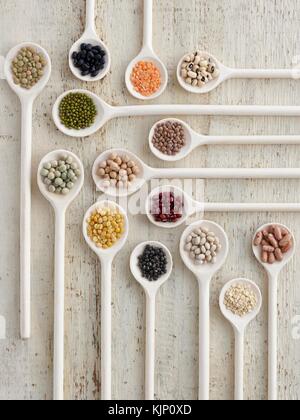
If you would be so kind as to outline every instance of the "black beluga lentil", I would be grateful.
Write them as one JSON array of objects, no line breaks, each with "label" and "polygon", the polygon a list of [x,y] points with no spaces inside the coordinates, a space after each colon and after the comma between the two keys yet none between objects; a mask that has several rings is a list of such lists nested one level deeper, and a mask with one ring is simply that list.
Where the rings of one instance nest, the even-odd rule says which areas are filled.
[{"label": "black beluga lentil", "polygon": [[138,258],[138,266],[141,272],[142,276],[151,282],[156,281],[161,277],[167,273],[167,267],[168,263],[167,256],[163,248],[152,246],[147,244],[143,252]]}]

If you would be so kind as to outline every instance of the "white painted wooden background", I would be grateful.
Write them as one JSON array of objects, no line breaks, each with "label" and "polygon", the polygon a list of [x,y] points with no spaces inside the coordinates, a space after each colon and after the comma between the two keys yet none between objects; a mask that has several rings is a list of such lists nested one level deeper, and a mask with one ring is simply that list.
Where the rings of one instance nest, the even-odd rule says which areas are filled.
[{"label": "white painted wooden background", "polygon": [[[32,279],[32,310],[33,336],[29,342],[19,340],[19,205],[20,107],[17,99],[3,80],[0,84],[0,187],[1,191],[0,244],[0,316],[5,317],[7,325],[7,340],[0,340],[0,399],[52,399],[53,274],[53,240],[54,230],[52,210],[39,193],[35,181],[37,166],[43,155],[56,148],[66,148],[80,155],[86,168],[86,181],[83,191],[67,215],[65,350],[65,395],[67,399],[100,399],[100,269],[97,259],[84,243],[80,227],[84,212],[98,198],[90,175],[92,163],[99,153],[113,146],[129,148],[151,165],[162,165],[149,152],[147,144],[148,131],[157,118],[115,120],[91,138],[77,140],[65,137],[56,130],[51,118],[51,109],[56,97],[66,89],[88,86],[74,79],[68,68],[67,57],[69,48],[83,31],[85,15],[85,0],[0,0],[0,54],[4,55],[15,44],[27,40],[38,42],[48,50],[53,62],[53,74],[47,87],[35,104],[33,136]],[[298,0],[154,0],[154,47],[169,69],[170,81],[168,90],[157,102],[182,103],[300,105],[300,81],[229,81],[209,95],[191,96],[179,88],[175,79],[175,67],[182,54],[196,47],[206,48],[228,65],[243,67],[290,67],[295,56],[300,62],[300,6]],[[183,228],[172,232],[161,231],[149,225],[144,216],[130,217],[131,227],[128,245],[117,258],[113,278],[113,399],[143,399],[145,313],[143,292],[131,276],[128,262],[131,251],[138,242],[147,239],[161,239],[172,251],[175,261],[174,273],[159,295],[157,309],[156,399],[196,399],[198,382],[198,290],[196,280],[184,267],[179,257],[178,242]],[[260,214],[246,215],[210,214],[205,216],[221,224],[228,233],[231,246],[228,262],[212,282],[211,310],[211,399],[233,399],[233,332],[218,310],[218,296],[224,282],[239,276],[249,277],[258,283],[264,293],[264,308],[257,321],[253,323],[247,334],[245,389],[247,399],[267,399],[267,333],[266,276],[251,254],[251,236],[259,225],[273,220],[288,224],[300,243],[300,214]],[[142,0],[98,0],[97,5],[97,30],[112,51],[112,72],[104,81],[88,87],[114,105],[135,103],[124,87],[124,73],[128,63],[139,51],[142,37]],[[279,394],[281,399],[300,399],[300,341],[292,337],[293,317],[300,314],[299,257],[298,251],[296,258],[282,274],[279,293]],[[255,146],[247,147],[215,146],[202,148],[177,166],[234,167],[299,167],[300,149],[296,146]],[[300,181],[276,181],[216,180],[205,183],[206,199],[213,201],[300,201]],[[300,134],[300,118],[220,118],[194,117],[185,119],[194,129],[209,134]]]}]

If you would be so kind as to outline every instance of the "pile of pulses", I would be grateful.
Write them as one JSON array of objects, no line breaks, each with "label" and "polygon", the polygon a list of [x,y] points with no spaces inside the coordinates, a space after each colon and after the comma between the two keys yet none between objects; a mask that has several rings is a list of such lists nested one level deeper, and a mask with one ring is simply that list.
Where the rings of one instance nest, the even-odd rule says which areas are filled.
[{"label": "pile of pulses", "polygon": [[44,68],[46,67],[47,63],[44,56],[31,47],[23,47],[18,53],[12,62],[11,70],[13,74],[13,80],[15,84],[20,86],[25,89],[30,89],[41,79],[44,74]]},{"label": "pile of pulses", "polygon": [[182,124],[176,121],[169,120],[169,121],[161,123],[156,126],[152,140],[154,147],[164,154],[171,156],[177,155],[180,151],[186,144],[185,130]]},{"label": "pile of pulses", "polygon": [[140,173],[140,170],[137,164],[127,156],[120,156],[114,153],[110,155],[108,160],[101,162],[98,171],[98,176],[103,180],[102,187],[104,188],[115,187],[121,189],[130,187],[132,183]]},{"label": "pile of pulses", "polygon": [[196,265],[201,265],[209,263],[215,264],[217,260],[217,255],[222,248],[219,238],[214,233],[203,227],[198,227],[200,228],[195,229],[187,236],[186,241],[185,249],[189,254],[191,260],[193,260]]},{"label": "pile of pulses", "polygon": [[78,179],[81,174],[77,164],[71,156],[64,156],[59,160],[54,160],[50,162],[47,162],[44,164],[40,174],[42,178],[44,183],[47,187],[49,192],[59,194],[67,195],[73,188]]},{"label": "pile of pulses", "polygon": [[105,60],[106,52],[98,45],[94,46],[90,44],[81,43],[80,50],[76,52],[75,50],[72,54],[72,58],[74,66],[80,70],[82,76],[86,76],[90,75],[92,78],[97,77],[101,70],[103,70],[105,66]]},{"label": "pile of pulses", "polygon": [[135,90],[143,96],[148,97],[153,95],[160,89],[161,85],[161,76],[160,71],[153,62],[141,61],[134,66],[131,75],[131,82]]},{"label": "pile of pulses", "polygon": [[179,195],[175,196],[174,192],[170,191],[171,192],[163,192],[156,195],[152,197],[151,210],[151,214],[156,222],[165,223],[175,223],[182,218],[183,213],[184,203],[183,197]]},{"label": "pile of pulses", "polygon": [[106,208],[100,208],[93,212],[90,216],[87,221],[87,233],[90,239],[95,243],[98,248],[104,249],[108,249],[112,247],[122,236],[124,232],[125,223],[123,215],[117,210]]},{"label": "pile of pulses", "polygon": [[220,74],[220,72],[216,65],[211,58],[207,57],[203,57],[202,53],[198,51],[198,52],[186,55],[183,61],[181,68],[181,76],[187,84],[191,85],[194,87],[203,87],[212,80],[218,78]]},{"label": "pile of pulses", "polygon": [[253,311],[256,307],[258,302],[256,294],[250,286],[242,284],[238,284],[233,286],[229,289],[225,295],[224,302],[226,309],[232,312],[232,313],[241,317],[245,316]]},{"label": "pile of pulses", "polygon": [[167,273],[167,263],[168,265],[167,257],[165,251],[160,247],[156,247],[147,244],[143,252],[138,258],[138,266],[141,272],[143,278],[145,278],[151,282],[156,281],[161,277]]},{"label": "pile of pulses", "polygon": [[293,244],[293,239],[291,233],[286,229],[278,225],[269,225],[266,229],[262,231],[257,234],[254,241],[254,245],[261,247],[261,261],[264,263],[274,264],[276,261],[280,263],[283,259],[285,254],[292,248]]},{"label": "pile of pulses", "polygon": [[89,127],[94,124],[97,113],[96,105],[95,104],[91,97],[83,93],[69,93],[62,99],[59,105],[59,116],[62,124],[69,129],[81,130]]}]

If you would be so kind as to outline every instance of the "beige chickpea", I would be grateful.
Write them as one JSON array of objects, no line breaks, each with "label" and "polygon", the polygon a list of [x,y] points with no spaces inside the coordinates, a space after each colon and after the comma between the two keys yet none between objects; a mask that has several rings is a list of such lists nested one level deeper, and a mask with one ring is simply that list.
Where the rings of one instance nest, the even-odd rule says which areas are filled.
[{"label": "beige chickpea", "polygon": [[136,165],[135,164],[133,161],[129,161],[127,165],[129,169],[130,168],[132,168]]},{"label": "beige chickpea", "polygon": [[129,175],[129,178],[128,178],[130,182],[134,181],[136,178],[137,177],[133,174]]},{"label": "beige chickpea", "polygon": [[115,179],[117,178],[117,172],[113,171],[111,171],[110,174],[110,178]]},{"label": "beige chickpea", "polygon": [[105,175],[105,169],[101,168],[100,168],[98,172],[98,175],[102,177]]}]

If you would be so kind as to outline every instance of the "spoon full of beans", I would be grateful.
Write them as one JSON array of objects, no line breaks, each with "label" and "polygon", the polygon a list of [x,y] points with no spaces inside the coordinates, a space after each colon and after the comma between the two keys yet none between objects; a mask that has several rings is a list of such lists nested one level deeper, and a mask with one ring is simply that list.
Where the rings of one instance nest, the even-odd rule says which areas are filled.
[{"label": "spoon full of beans", "polygon": [[273,223],[275,224],[267,224],[258,229],[254,237],[252,246],[255,257],[264,268],[268,274],[269,296],[269,400],[278,400],[278,368],[277,359],[278,337],[278,285],[280,273],[286,265],[290,262],[294,255],[296,250],[296,241],[294,236],[285,225]]},{"label": "spoon full of beans", "polygon": [[141,189],[144,184],[152,179],[215,179],[223,178],[228,179],[234,179],[261,178],[265,179],[274,178],[300,178],[300,169],[288,169],[283,168],[267,169],[213,168],[155,168],[151,167],[146,164],[134,154],[124,149],[111,149],[100,154],[94,163],[92,170],[92,175],[97,188],[101,191],[111,196],[125,197],[134,193]]},{"label": "spoon full of beans", "polygon": [[[56,126],[62,133],[71,137],[85,137],[90,136],[99,130],[109,121],[116,118],[150,116],[167,115],[223,115],[230,116],[300,116],[300,106],[259,106],[253,105],[249,106],[235,105],[193,105],[187,104],[175,105],[171,104],[161,105],[140,105],[118,106],[112,106],[106,102],[100,97],[87,90],[79,89],[64,92],[64,93],[58,97],[54,104],[52,112],[53,119]],[[95,105],[97,110],[97,115],[92,125],[87,128],[75,130],[67,127],[61,122],[59,109],[62,100],[72,93],[82,93],[91,98]],[[70,118],[76,118],[77,108],[75,114],[69,108],[68,113]]]},{"label": "spoon full of beans", "polygon": [[209,332],[210,328],[210,284],[213,277],[221,268],[225,263],[229,250],[229,242],[226,234],[222,227],[213,222],[203,220],[190,225],[184,232],[181,238],[180,245],[180,252],[182,260],[188,269],[196,276],[199,286],[199,400],[209,400],[210,376],[210,336]]},{"label": "spoon full of beans", "polygon": [[177,78],[180,85],[187,91],[193,93],[207,93],[218,87],[222,83],[227,80],[232,79],[299,79],[300,75],[299,69],[234,69],[226,66],[209,53],[205,51],[198,51],[186,55],[180,59],[177,69]]},{"label": "spoon full of beans", "polygon": [[95,204],[86,212],[83,222],[83,234],[86,241],[90,248],[96,254],[100,261],[101,267],[101,400],[111,400],[112,387],[111,384],[111,364],[112,320],[111,306],[112,298],[112,264],[114,259],[124,246],[127,240],[129,229],[129,224],[127,216],[124,210],[118,204],[108,201],[100,201]]},{"label": "spoon full of beans", "polygon": [[227,283],[222,290],[220,296],[219,303],[221,311],[224,316],[232,325],[235,333],[235,400],[244,400],[244,343],[246,327],[256,318],[260,311],[262,304],[262,297],[259,287],[253,282],[244,278],[233,280]]},{"label": "spoon full of beans", "polygon": [[153,46],[153,0],[144,0],[144,35],[143,48],[137,57],[131,61],[126,71],[125,80],[128,91],[134,97],[141,100],[150,100],[159,97],[166,89],[168,82],[168,73],[164,64],[154,51]]},{"label": "spoon full of beans", "polygon": [[[167,247],[161,243],[152,241],[139,244],[132,253],[130,261],[130,267],[133,275],[137,282],[141,285],[145,292],[146,298],[146,346],[145,369],[145,396],[146,400],[153,401],[155,396],[154,390],[155,376],[155,321],[156,299],[157,294],[160,288],[166,283],[170,276],[173,268],[173,263],[171,254]],[[148,276],[153,268],[153,261],[155,264],[155,272],[161,272],[158,278],[153,279]],[[147,268],[147,262],[150,258],[151,266],[150,270],[145,273],[141,272],[141,265]]]},{"label": "spoon full of beans", "polygon": [[69,66],[74,76],[83,81],[93,82],[101,80],[107,75],[110,70],[111,64],[111,57],[109,49],[97,35],[95,25],[95,0],[86,0],[86,26],[83,34],[79,40],[74,43],[69,52]]},{"label": "spoon full of beans", "polygon": [[[49,201],[53,208],[55,213],[55,263],[54,286],[55,293],[54,310],[54,373],[53,388],[54,400],[64,400],[64,312],[65,260],[65,218],[67,209],[79,194],[83,186],[84,180],[84,169],[82,163],[78,157],[72,153],[64,150],[59,150],[50,153],[44,157],[40,163],[37,176],[37,180],[39,188],[43,196]],[[71,173],[75,175],[68,180],[68,185],[63,185],[63,178],[66,179]],[[74,174],[76,169],[77,175]]]},{"label": "spoon full of beans", "polygon": [[149,136],[149,145],[152,152],[156,157],[164,161],[174,162],[184,159],[195,150],[198,146],[217,145],[256,145],[261,144],[265,145],[284,144],[300,144],[300,136],[211,136],[196,133],[188,124],[175,118],[161,120],[152,127]]},{"label": "spoon full of beans", "polygon": [[198,213],[202,214],[206,212],[213,212],[217,213],[224,212],[300,212],[300,204],[294,203],[211,203],[206,203],[195,200],[180,188],[172,185],[164,185],[153,189],[148,196],[145,203],[145,209],[147,217],[152,224],[160,228],[169,229],[174,229],[186,223],[188,218]]},{"label": "spoon full of beans", "polygon": [[49,55],[40,45],[29,42],[25,42],[16,46],[10,50],[6,57],[2,61],[1,78],[6,79],[10,87],[20,99],[22,119],[21,126],[21,176],[20,187],[21,191],[20,202],[20,309],[20,324],[21,336],[24,340],[30,338],[31,332],[30,303],[31,299],[30,294],[31,286],[30,277],[31,233],[31,159],[32,137],[32,113],[34,101],[43,90],[48,83],[51,73],[51,61]]}]

